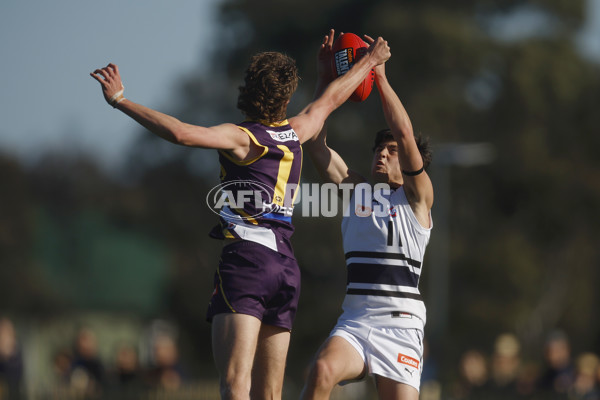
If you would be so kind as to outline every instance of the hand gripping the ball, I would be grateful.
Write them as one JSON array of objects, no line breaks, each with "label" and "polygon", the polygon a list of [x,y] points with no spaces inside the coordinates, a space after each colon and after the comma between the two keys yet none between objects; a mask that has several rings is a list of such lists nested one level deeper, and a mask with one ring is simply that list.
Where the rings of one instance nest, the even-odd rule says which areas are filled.
[{"label": "hand gripping the ball", "polygon": [[[365,34],[365,39],[370,38],[370,45],[353,33],[342,33],[334,42],[331,50],[332,54],[331,60],[332,72],[335,76],[340,76],[344,74],[357,62],[363,57],[369,57],[375,65],[382,65],[391,55],[389,47],[386,41],[381,38],[374,41]],[[349,99],[355,102],[361,102],[368,98],[372,90],[374,79],[374,72],[372,69],[371,72],[358,86],[352,94]]]},{"label": "hand gripping the ball", "polygon": [[102,87],[102,91],[105,99],[112,107],[116,107],[121,101],[125,100],[123,93],[124,89],[117,65],[110,63],[105,67],[100,69],[96,69],[93,73],[89,74],[100,83]]},{"label": "hand gripping the ball", "polygon": [[365,39],[370,40],[370,45],[368,51],[370,55],[375,61],[377,65],[385,63],[391,56],[391,51],[387,41],[382,38],[383,37],[379,37],[374,42],[373,39],[366,35],[364,35]]},{"label": "hand gripping the ball", "polygon": [[[373,70],[375,74],[375,81],[384,77],[385,77],[385,63],[380,63],[382,64],[377,65]],[[373,38],[367,35],[364,35],[365,41],[371,45],[376,42]]]}]

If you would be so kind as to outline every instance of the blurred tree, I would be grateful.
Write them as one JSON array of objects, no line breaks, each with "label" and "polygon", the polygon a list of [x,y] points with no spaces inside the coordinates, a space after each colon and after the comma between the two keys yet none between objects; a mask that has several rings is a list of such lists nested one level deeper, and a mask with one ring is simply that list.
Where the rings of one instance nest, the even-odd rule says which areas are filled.
[{"label": "blurred tree", "polygon": [[35,204],[28,187],[27,174],[15,159],[0,154],[0,180],[2,187],[2,193],[0,199],[0,311],[12,313],[27,311],[47,310],[55,306],[56,302],[40,276],[36,272],[35,266],[30,256],[34,232],[34,219],[32,214],[34,210]]}]

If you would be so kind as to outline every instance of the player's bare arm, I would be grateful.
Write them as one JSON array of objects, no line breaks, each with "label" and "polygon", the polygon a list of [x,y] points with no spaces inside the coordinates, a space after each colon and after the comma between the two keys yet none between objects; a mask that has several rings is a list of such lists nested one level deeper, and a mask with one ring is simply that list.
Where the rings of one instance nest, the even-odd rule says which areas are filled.
[{"label": "player's bare arm", "polygon": [[249,137],[233,124],[223,124],[211,127],[205,127],[188,124],[181,121],[176,118],[136,103],[125,98],[123,94],[123,85],[117,65],[111,63],[105,67],[94,71],[90,75],[100,83],[105,100],[111,105],[124,113],[158,136],[173,143],[193,147],[220,149],[228,151],[240,161],[252,156],[253,148]]},{"label": "player's bare arm", "polygon": [[[340,155],[328,146],[326,142],[327,132],[327,127],[325,123],[322,129],[316,136],[305,142],[304,148],[310,157],[322,180],[326,182],[331,182],[336,184],[345,183],[358,183],[366,181],[361,175],[349,169],[347,165]],[[335,77],[331,68],[332,49],[334,38],[334,31],[332,30],[325,37],[317,55],[317,66],[318,78],[315,93],[315,98],[319,97],[328,85]]]},{"label": "player's bare arm", "polygon": [[356,184],[367,181],[364,177],[355,171],[349,169],[346,163],[340,155],[326,144],[326,135],[327,129],[325,125],[315,140],[308,141],[304,144],[304,148],[314,165],[322,180],[326,182],[331,182],[336,184],[347,183]]},{"label": "player's bare arm", "polygon": [[428,174],[424,171],[418,173],[423,167],[423,161],[415,140],[411,121],[402,103],[389,83],[385,74],[385,65],[380,65],[375,68],[375,81],[381,98],[385,119],[398,145],[398,155],[401,168],[403,172],[404,187],[409,201],[415,213],[421,222],[428,221],[428,214],[433,204],[433,188]]},{"label": "player's bare arm", "polygon": [[[380,37],[371,43],[366,54],[357,62],[353,66],[348,72],[332,81],[325,89],[322,95],[312,102],[295,117],[290,118],[289,122],[298,135],[302,144],[312,138],[320,132],[327,117],[337,108],[346,101],[358,85],[364,80],[367,75],[374,67],[387,61],[391,55],[390,49],[387,43],[383,38]],[[331,45],[334,32],[332,29],[329,34],[325,38],[322,47]]]}]

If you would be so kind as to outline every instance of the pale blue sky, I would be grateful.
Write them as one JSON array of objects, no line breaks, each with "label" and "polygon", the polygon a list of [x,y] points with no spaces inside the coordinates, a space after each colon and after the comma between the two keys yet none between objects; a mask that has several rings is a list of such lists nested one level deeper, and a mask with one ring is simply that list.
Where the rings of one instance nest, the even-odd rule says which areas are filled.
[{"label": "pale blue sky", "polygon": [[[92,154],[105,165],[116,164],[122,161],[125,151],[135,137],[137,124],[105,104],[97,84],[87,73],[111,61],[117,63],[122,71],[127,95],[145,105],[163,110],[174,110],[176,83],[184,76],[202,68],[203,53],[218,39],[218,31],[214,25],[216,0],[107,0],[100,2],[85,0],[1,0],[0,5],[0,106],[0,152],[17,156],[25,161],[32,160],[48,149],[63,152],[81,149]],[[589,0],[585,35],[580,43],[600,61],[600,0]]]},{"label": "pale blue sky", "polygon": [[185,74],[190,74],[202,66],[203,51],[211,46],[217,33],[214,25],[216,0],[107,0],[100,2],[85,0],[60,0],[44,1],[22,0],[1,0],[0,5],[0,52],[2,59],[0,66],[0,151],[30,160],[48,149],[63,151],[82,149],[95,155],[106,164],[117,163],[135,136],[136,123],[105,104],[98,83],[87,74],[111,61],[119,65],[125,82],[126,91],[138,101],[151,107],[170,109],[177,81]]}]

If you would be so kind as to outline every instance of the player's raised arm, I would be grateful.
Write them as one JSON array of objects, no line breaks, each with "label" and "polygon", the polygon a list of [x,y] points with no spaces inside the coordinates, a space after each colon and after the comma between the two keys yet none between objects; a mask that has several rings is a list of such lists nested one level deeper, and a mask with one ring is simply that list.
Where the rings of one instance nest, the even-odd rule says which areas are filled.
[{"label": "player's raised arm", "polygon": [[181,121],[174,117],[149,108],[124,98],[124,89],[117,65],[110,63],[106,67],[95,70],[90,75],[100,83],[105,100],[111,105],[129,116],[153,133],[164,139],[177,144],[194,147],[210,148],[228,150],[239,159],[244,159],[250,150],[250,141],[247,135],[233,124],[223,124],[211,127],[205,127],[188,124]]},{"label": "player's raised arm", "polygon": [[[365,55],[351,67],[348,72],[332,81],[325,89],[322,94],[297,115],[289,120],[290,123],[298,135],[301,142],[303,143],[319,133],[327,117],[337,108],[347,100],[357,87],[366,77],[374,67],[387,61],[391,55],[390,49],[387,43],[383,38],[380,37],[371,43]],[[332,43],[333,30],[332,29],[326,39],[327,44]]]},{"label": "player's raised arm", "polygon": [[[318,135],[305,142],[304,149],[310,157],[321,178],[326,182],[332,182],[336,184],[345,183],[359,183],[365,181],[364,177],[354,171],[350,170],[345,162],[339,154],[329,147],[326,142],[327,132],[327,125],[325,122],[322,128]],[[318,78],[315,93],[315,98],[318,98],[323,92],[329,83],[335,78],[331,67],[333,36],[333,30],[325,37],[317,56],[317,66]]]},{"label": "player's raised arm", "polygon": [[413,209],[418,213],[423,212],[427,214],[433,205],[433,189],[431,181],[428,175],[424,170],[425,164],[416,142],[411,121],[401,101],[387,79],[384,65],[380,65],[375,68],[375,81],[381,98],[384,116],[394,138],[398,144],[398,154],[405,191]]}]

